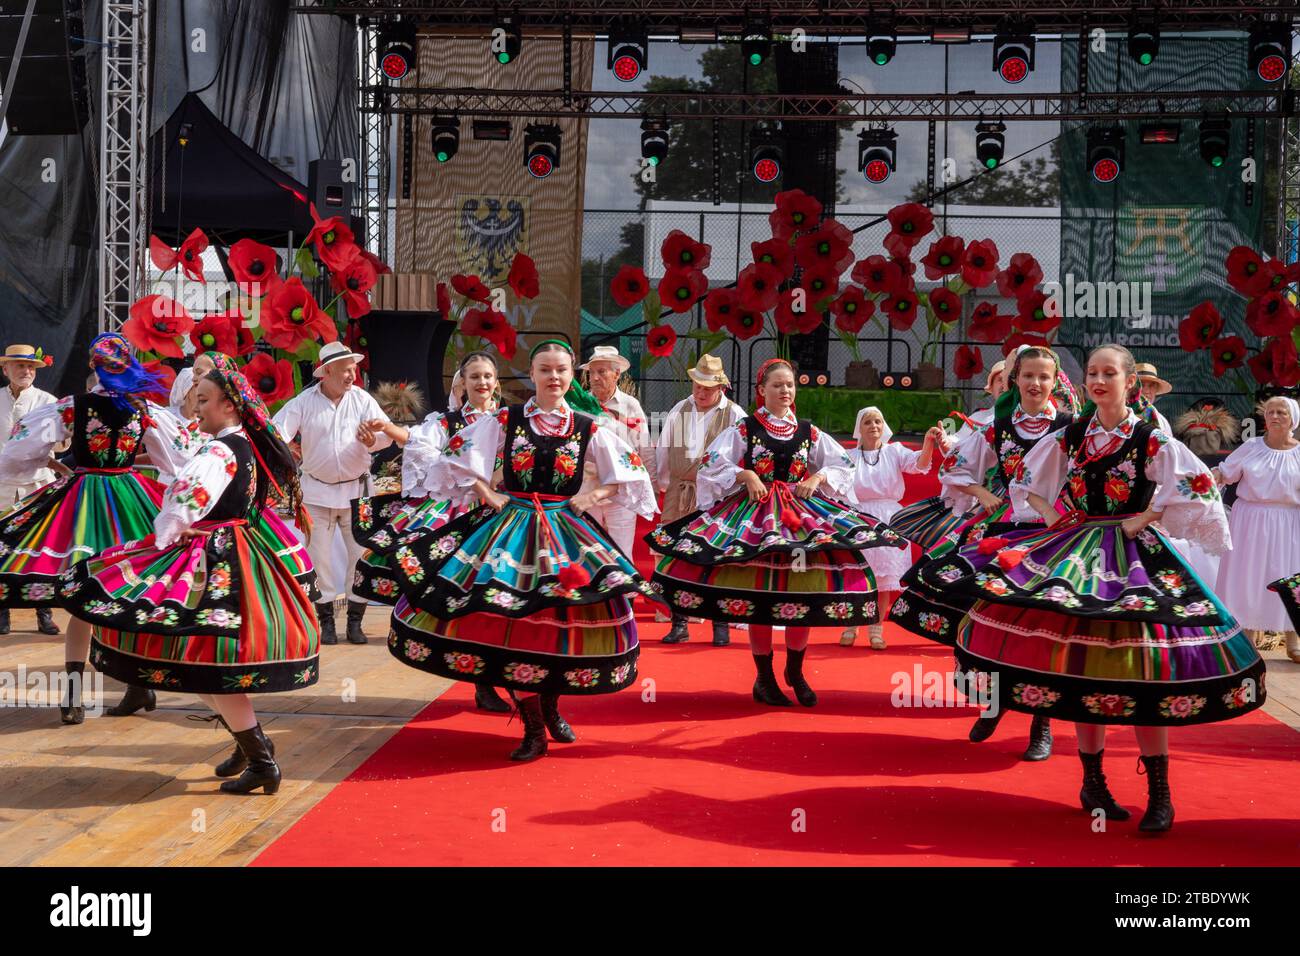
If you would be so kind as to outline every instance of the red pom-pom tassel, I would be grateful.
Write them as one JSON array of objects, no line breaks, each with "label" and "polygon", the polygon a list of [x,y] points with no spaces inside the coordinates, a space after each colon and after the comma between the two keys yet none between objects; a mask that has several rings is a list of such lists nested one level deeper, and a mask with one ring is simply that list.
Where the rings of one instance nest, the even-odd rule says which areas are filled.
[{"label": "red pom-pom tassel", "polygon": [[803,526],[803,520],[801,516],[793,511],[787,509],[782,512],[781,519],[782,524],[792,532],[798,532],[802,530]]},{"label": "red pom-pom tassel", "polygon": [[1009,543],[1008,539],[1001,537],[987,537],[980,540],[978,544],[978,549],[979,553],[984,555],[991,554],[1003,548]]},{"label": "red pom-pom tassel", "polygon": [[561,568],[558,574],[559,583],[568,590],[575,590],[589,584],[591,580],[590,575],[584,568],[577,564],[570,563]]},{"label": "red pom-pom tassel", "polygon": [[1005,570],[1009,570],[1019,565],[1024,557],[1025,553],[1024,549],[1009,549],[999,553],[997,559],[1000,566]]}]

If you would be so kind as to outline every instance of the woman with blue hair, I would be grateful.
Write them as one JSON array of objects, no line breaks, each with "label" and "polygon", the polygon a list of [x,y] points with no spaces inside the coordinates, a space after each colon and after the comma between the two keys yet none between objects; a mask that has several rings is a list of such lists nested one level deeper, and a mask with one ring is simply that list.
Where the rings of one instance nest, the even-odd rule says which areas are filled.
[{"label": "woman with blue hair", "polygon": [[[104,333],[91,344],[90,366],[98,383],[88,392],[64,398],[24,416],[0,453],[0,477],[29,473],[34,463],[45,463],[54,447],[70,440],[73,471],[20,500],[0,521],[0,608],[61,606],[60,577],[73,566],[109,548],[150,535],[163,498],[164,486],[133,469],[137,456],[146,451],[154,462],[168,462],[173,470],[192,453],[186,433],[176,428],[176,419],[143,398],[146,393],[164,391],[159,379],[134,358],[131,345],[118,333]],[[73,617],[65,637],[66,684],[60,708],[63,723],[78,724],[85,721],[80,689],[90,641],[90,624]]]}]

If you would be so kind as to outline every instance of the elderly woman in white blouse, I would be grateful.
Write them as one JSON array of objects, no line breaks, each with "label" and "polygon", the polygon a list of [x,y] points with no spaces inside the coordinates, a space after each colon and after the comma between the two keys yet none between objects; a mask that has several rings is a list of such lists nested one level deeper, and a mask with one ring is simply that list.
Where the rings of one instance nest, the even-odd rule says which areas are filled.
[{"label": "elderly woman in white blouse", "polygon": [[1281,396],[1265,400],[1260,409],[1266,428],[1265,434],[1247,441],[1229,455],[1213,472],[1220,485],[1237,483],[1237,499],[1231,511],[1230,528],[1236,547],[1222,558],[1215,591],[1245,630],[1285,632],[1288,657],[1300,663],[1300,641],[1282,603],[1266,589],[1270,581],[1300,571],[1300,443],[1294,435],[1300,424],[1300,403]]}]

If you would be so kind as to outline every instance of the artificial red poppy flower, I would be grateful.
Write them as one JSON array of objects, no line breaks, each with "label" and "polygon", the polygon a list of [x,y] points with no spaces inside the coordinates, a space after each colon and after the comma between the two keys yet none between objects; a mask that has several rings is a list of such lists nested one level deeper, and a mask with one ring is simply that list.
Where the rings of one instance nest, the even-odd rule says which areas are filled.
[{"label": "artificial red poppy flower", "polygon": [[502,313],[487,307],[483,307],[467,312],[461,322],[460,331],[464,335],[483,338],[495,346],[500,353],[507,358],[512,357],[515,349],[516,332]]},{"label": "artificial red poppy flower", "polygon": [[703,270],[709,266],[711,255],[711,246],[696,240],[681,230],[672,230],[661,244],[661,257],[666,269]]},{"label": "artificial red poppy flower", "polygon": [[892,233],[901,237],[912,247],[932,231],[934,218],[930,209],[920,203],[905,203],[894,207],[887,215]]},{"label": "artificial red poppy flower", "polygon": [[1267,289],[1272,290],[1280,290],[1289,283],[1287,265],[1280,260],[1271,257],[1264,264],[1269,276],[1269,283]]},{"label": "artificial red poppy flower", "polygon": [[264,340],[273,347],[292,352],[297,351],[305,341],[335,342],[338,338],[337,330],[331,317],[321,309],[313,296],[298,277],[294,277],[279,286],[267,296],[261,312],[261,322]]},{"label": "artificial red poppy flower", "polygon": [[315,225],[304,240],[315,248],[317,256],[332,271],[345,265],[356,253],[355,236],[343,218],[337,215],[324,220],[318,216],[315,206],[311,203],[310,210]]},{"label": "artificial red poppy flower", "polygon": [[358,371],[368,371],[370,367],[369,345],[367,337],[361,331],[360,323],[350,319],[345,328],[343,338],[344,343],[352,352],[363,356],[357,363]]},{"label": "artificial red poppy flower", "polygon": [[784,278],[776,267],[763,263],[753,263],[740,272],[737,283],[741,306],[751,311],[765,312],[775,307],[779,292],[779,287]]},{"label": "artificial red poppy flower", "polygon": [[1245,362],[1246,349],[1244,340],[1239,336],[1234,335],[1217,339],[1209,345],[1209,349],[1212,359],[1214,377],[1222,377],[1228,369],[1239,367]]},{"label": "artificial red poppy flower", "polygon": [[166,272],[178,264],[189,279],[205,284],[202,262],[202,254],[210,244],[201,229],[195,228],[177,249],[173,250],[155,236],[150,235],[149,244],[151,261],[160,271]]},{"label": "artificial red poppy flower", "polygon": [[1180,346],[1184,351],[1194,352],[1208,347],[1223,332],[1224,320],[1213,303],[1207,300],[1195,307],[1188,316],[1179,324],[1179,336]]},{"label": "artificial red poppy flower", "polygon": [[1229,284],[1236,290],[1244,295],[1251,297],[1259,295],[1268,290],[1272,277],[1261,256],[1247,246],[1237,246],[1230,251],[1226,259],[1227,277]]},{"label": "artificial red poppy flower", "polygon": [[654,356],[665,357],[673,353],[677,340],[677,334],[671,326],[661,325],[649,330],[646,339],[648,351]]},{"label": "artificial red poppy flower", "polygon": [[[176,370],[160,360],[143,363],[144,369],[160,380],[156,390],[143,393],[144,397],[157,404],[165,406],[169,404],[170,398],[170,392],[176,378]],[[118,440],[119,444],[129,436],[121,435]]]},{"label": "artificial red poppy flower", "polygon": [[208,318],[219,321],[223,321],[228,324],[235,338],[235,346],[234,351],[224,353],[236,357],[242,357],[252,353],[257,346],[252,331],[248,326],[245,315],[238,303],[232,305],[224,312],[212,314]]},{"label": "artificial red poppy flower", "polygon": [[1008,356],[1022,345],[1040,347],[1049,347],[1049,343],[1042,335],[1024,332],[1016,332],[1006,339],[1002,346],[1003,356]]},{"label": "artificial red poppy flower", "polygon": [[969,243],[963,255],[961,275],[964,281],[973,288],[984,288],[993,283],[997,275],[998,250],[991,239]]},{"label": "artificial red poppy flower", "polygon": [[518,297],[526,299],[535,298],[539,293],[539,276],[534,260],[526,254],[519,252],[513,257],[507,280],[510,287]]},{"label": "artificial red poppy flower", "polygon": [[257,353],[245,364],[241,370],[245,378],[268,405],[293,397],[294,385],[292,365],[288,360],[276,360],[268,353]]},{"label": "artificial red poppy flower", "polygon": [[369,314],[371,307],[369,292],[377,282],[377,276],[371,263],[364,257],[356,255],[342,269],[331,273],[331,286],[335,292],[342,296],[349,317],[354,319]]},{"label": "artificial red poppy flower", "polygon": [[960,318],[962,307],[961,298],[949,289],[941,286],[930,291],[927,297],[930,310],[937,320],[945,323],[954,321]]},{"label": "artificial red poppy flower", "polygon": [[392,270],[384,261],[377,256],[363,248],[358,247],[359,253],[363,258],[367,259],[375,269],[377,275],[391,274]]},{"label": "artificial red poppy flower", "polygon": [[736,338],[743,341],[753,338],[763,332],[763,317],[759,312],[745,308],[741,305],[734,310],[728,322],[728,328]]},{"label": "artificial red poppy flower", "polygon": [[929,250],[922,260],[926,279],[937,280],[944,276],[960,272],[965,245],[962,238],[955,236],[943,236],[929,246]]},{"label": "artificial red poppy flower", "polygon": [[775,207],[768,217],[773,236],[778,239],[787,240],[795,233],[813,228],[822,212],[822,205],[818,200],[798,189],[778,193],[774,199]]},{"label": "artificial red poppy flower", "polygon": [[711,291],[704,300],[705,321],[710,331],[716,332],[728,327],[733,314],[740,308],[739,294],[735,290],[727,288],[721,288]]},{"label": "artificial red poppy flower", "polygon": [[184,354],[179,340],[194,328],[194,321],[185,308],[171,298],[155,294],[141,298],[130,307],[128,320],[123,324],[121,332],[136,349],[171,358],[181,358]]},{"label": "artificial red poppy flower", "polygon": [[668,269],[657,288],[662,306],[669,311],[679,313],[689,311],[707,291],[708,281],[704,274],[698,270]]},{"label": "artificial red poppy flower", "polygon": [[995,344],[1004,341],[1011,332],[1013,324],[1013,316],[999,314],[995,303],[985,301],[978,304],[973,311],[968,332],[970,338],[977,342]]},{"label": "artificial red poppy flower", "polygon": [[450,295],[445,283],[437,283],[436,288],[436,307],[443,320],[450,320],[452,317]]},{"label": "artificial red poppy flower", "polygon": [[1007,297],[1015,297],[1018,301],[1031,294],[1043,279],[1043,271],[1032,254],[1021,252],[1012,255],[1008,267],[997,274],[997,287],[1000,294]]},{"label": "artificial red poppy flower", "polygon": [[[822,313],[811,307],[805,292],[801,290],[789,289],[781,292],[773,314],[779,333],[789,335],[793,334],[808,335],[822,324]],[[802,302],[801,307],[796,311],[795,306],[796,299]]]},{"label": "artificial red poppy flower", "polygon": [[876,310],[874,301],[867,299],[859,287],[850,285],[830,304],[830,312],[835,318],[836,328],[854,335],[858,334]]},{"label": "artificial red poppy flower", "polygon": [[784,279],[792,278],[795,267],[795,261],[794,250],[788,241],[773,238],[762,242],[751,243],[752,258],[755,263],[765,263],[778,269]]},{"label": "artificial red poppy flower", "polygon": [[649,281],[642,269],[631,265],[623,265],[611,281],[611,294],[616,304],[623,308],[628,308],[642,301],[646,296],[650,289]]},{"label": "artificial red poppy flower", "polygon": [[1300,363],[1295,345],[1289,335],[1270,339],[1264,347],[1247,361],[1250,371],[1259,384],[1290,388],[1300,384]]},{"label": "artificial red poppy flower", "polygon": [[1297,320],[1296,310],[1282,294],[1276,291],[1269,291],[1250,302],[1246,311],[1246,325],[1251,331],[1262,338],[1281,335],[1289,335]]},{"label": "artificial red poppy flower", "polygon": [[849,229],[834,220],[828,219],[815,229],[798,237],[795,242],[795,261],[804,269],[832,269],[837,276],[854,262],[852,250],[853,234]]},{"label": "artificial red poppy flower", "polygon": [[917,318],[918,310],[918,300],[914,292],[900,289],[885,295],[882,299],[880,305],[882,311],[888,318],[891,327],[898,331],[905,331],[909,330]]},{"label": "artificial red poppy flower", "polygon": [[227,260],[240,291],[258,298],[269,292],[272,277],[278,278],[278,258],[275,249],[250,239],[245,238],[237,241],[230,248]]},{"label": "artificial red poppy flower", "polygon": [[815,306],[838,291],[839,281],[838,273],[829,265],[805,269],[798,287],[806,291],[810,305]]},{"label": "artificial red poppy flower", "polygon": [[499,354],[508,361],[513,359],[517,350],[517,330],[507,322],[494,343]]},{"label": "artificial red poppy flower", "polygon": [[1043,291],[1036,291],[1019,299],[1019,306],[1014,328],[1024,332],[1043,335],[1057,328],[1061,322],[1058,305]]},{"label": "artificial red poppy flower", "polygon": [[907,257],[899,257],[895,256],[890,260],[899,270],[903,277],[905,287],[910,290],[915,290],[915,282],[913,277],[916,270],[916,263]]},{"label": "artificial red poppy flower", "polygon": [[873,255],[857,262],[850,275],[853,281],[866,287],[869,292],[876,293],[884,292],[903,287],[905,276],[898,264],[883,256]]},{"label": "artificial red poppy flower", "polygon": [[[885,250],[892,259],[899,260],[909,260],[913,247],[901,234],[889,233],[884,239],[882,244]],[[915,269],[906,269],[909,273]]]},{"label": "artificial red poppy flower", "polygon": [[452,288],[459,294],[477,302],[486,303],[491,295],[491,291],[481,280],[477,275],[456,274],[451,277]]},{"label": "artificial red poppy flower", "polygon": [[233,325],[225,315],[209,315],[200,320],[190,332],[189,337],[195,348],[196,355],[206,352],[220,352],[232,357],[236,354],[238,345],[237,326]]},{"label": "artificial red poppy flower", "polygon": [[954,357],[954,373],[959,380],[967,380],[984,370],[984,364],[981,351],[966,345],[962,345],[957,348]]}]

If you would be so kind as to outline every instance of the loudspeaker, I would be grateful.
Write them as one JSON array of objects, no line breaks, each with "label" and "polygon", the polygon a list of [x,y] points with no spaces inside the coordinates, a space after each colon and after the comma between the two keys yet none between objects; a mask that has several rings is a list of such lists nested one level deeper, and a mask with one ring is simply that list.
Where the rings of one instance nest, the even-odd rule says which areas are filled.
[{"label": "loudspeaker", "polygon": [[309,196],[321,219],[337,215],[350,219],[353,205],[353,183],[343,181],[343,162],[338,160],[319,159],[309,162]]},{"label": "loudspeaker", "polygon": [[880,376],[881,388],[890,389],[908,390],[916,388],[916,383],[914,377],[909,373],[888,372]]},{"label": "loudspeaker", "polygon": [[801,369],[797,376],[797,383],[799,387],[827,387],[830,383],[830,376],[828,371],[823,369],[817,370],[805,371]]},{"label": "loudspeaker", "polygon": [[[71,135],[81,132],[89,116],[83,44],[82,0],[37,0],[5,117],[10,135]],[[26,10],[26,0],[0,0],[0,90],[8,76]]]},{"label": "loudspeaker", "polygon": [[430,410],[443,410],[447,404],[442,372],[449,343],[456,328],[456,322],[443,320],[439,312],[401,312],[374,311],[359,319],[361,331],[366,340],[370,363],[369,379],[372,388],[382,381],[407,381],[418,385],[424,393]]}]

